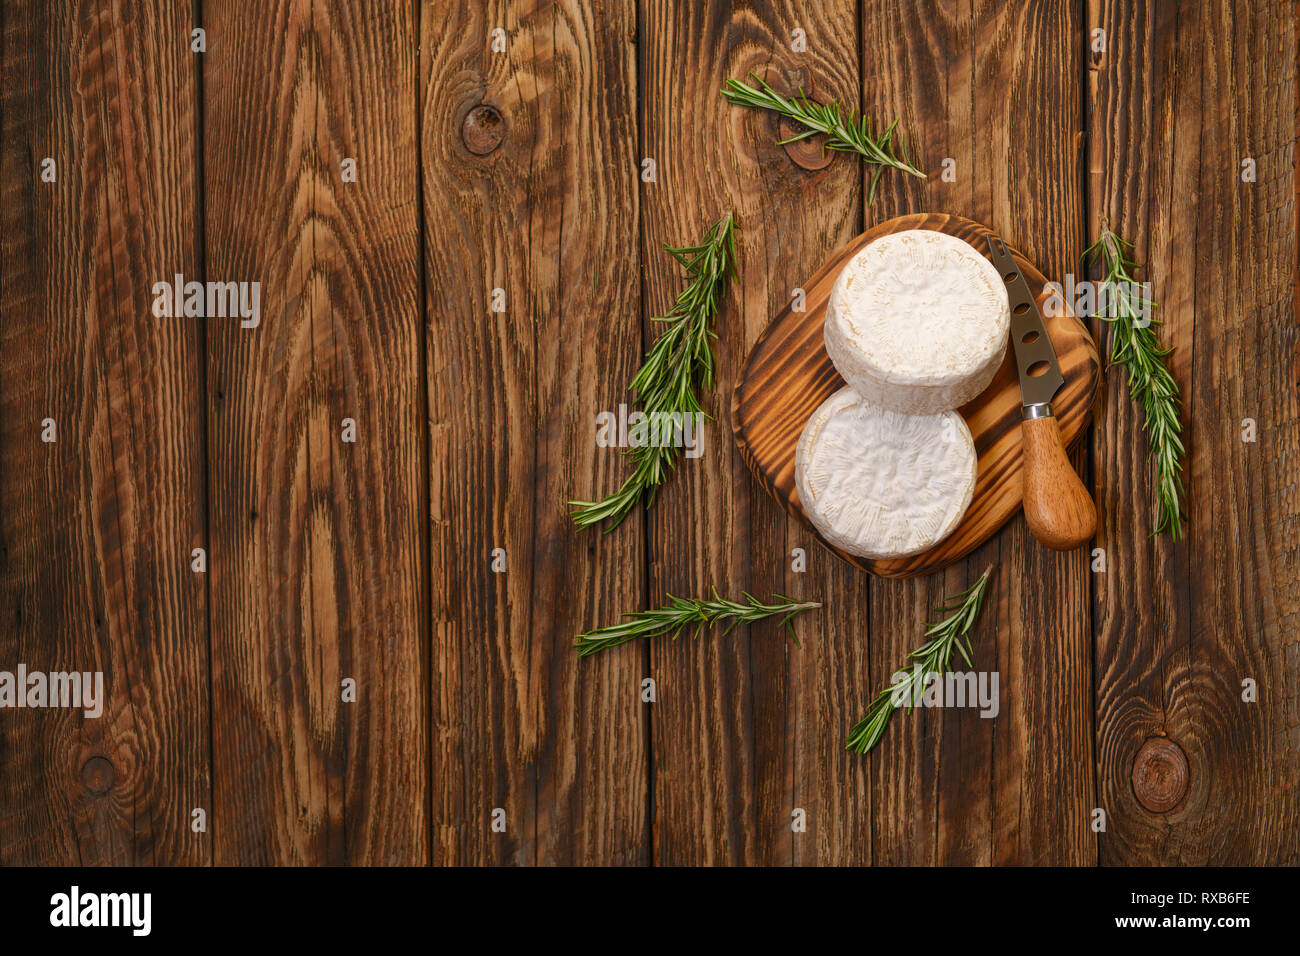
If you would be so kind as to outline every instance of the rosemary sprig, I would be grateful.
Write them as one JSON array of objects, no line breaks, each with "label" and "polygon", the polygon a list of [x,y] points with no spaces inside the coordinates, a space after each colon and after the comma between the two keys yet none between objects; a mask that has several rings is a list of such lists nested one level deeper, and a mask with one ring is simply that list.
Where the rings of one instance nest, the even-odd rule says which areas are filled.
[{"label": "rosemary sprig", "polygon": [[838,99],[823,105],[810,100],[801,88],[794,99],[783,96],[752,71],[749,76],[758,83],[757,88],[737,79],[726,80],[722,93],[729,103],[745,107],[770,110],[804,127],[804,131],[781,142],[781,146],[823,133],[827,138],[822,149],[856,153],[866,162],[874,167],[870,182],[868,203],[873,202],[878,182],[885,169],[893,168],[924,179],[927,175],[913,166],[907,156],[906,140],[902,132],[898,132],[898,146],[895,152],[893,138],[899,121],[894,121],[877,137],[873,132],[872,125],[865,115],[857,116],[854,110],[845,108]]},{"label": "rosemary sprig", "polygon": [[1097,314],[1109,324],[1111,331],[1110,362],[1126,369],[1130,396],[1143,410],[1150,458],[1154,459],[1156,474],[1156,520],[1153,534],[1168,531],[1174,541],[1178,541],[1185,516],[1183,506],[1184,488],[1181,477],[1184,448],[1181,438],[1180,399],[1179,388],[1163,358],[1173,351],[1161,345],[1155,330],[1159,323],[1152,319],[1149,324],[1139,325],[1133,321],[1156,305],[1134,290],[1138,287],[1131,275],[1139,266],[1130,256],[1133,246],[1105,227],[1098,239],[1084,254],[1092,266],[1100,265],[1104,275],[1098,295],[1106,304]]},{"label": "rosemary sprig", "polygon": [[580,658],[635,640],[666,635],[675,640],[684,628],[695,624],[694,638],[703,628],[725,620],[730,621],[723,632],[724,636],[740,623],[750,623],[781,614],[780,625],[786,628],[797,647],[799,643],[793,628],[792,618],[803,611],[820,607],[819,602],[795,602],[779,594],[766,605],[744,591],[745,603],[722,599],[714,587],[712,599],[686,599],[668,595],[668,604],[660,608],[626,613],[622,622],[577,635],[575,642]]},{"label": "rosemary sprig", "polygon": [[[712,388],[714,365],[710,339],[717,337],[711,329],[729,280],[734,276],[736,258],[733,215],[729,212],[714,223],[696,245],[664,248],[680,263],[689,282],[679,294],[670,313],[654,320],[670,324],[666,332],[656,340],[629,386],[636,392],[646,417],[681,415],[704,416],[697,393],[698,387]],[[610,520],[614,521],[606,530],[614,529],[644,496],[649,507],[659,486],[663,484],[681,449],[669,443],[636,445],[627,452],[635,467],[618,491],[599,501],[570,501],[571,515],[579,529]]]},{"label": "rosemary sprig", "polygon": [[[992,569],[991,565],[969,588],[950,598],[935,612],[950,614],[946,619],[925,625],[926,643],[909,654],[908,659],[919,663],[921,679],[931,673],[947,674],[954,648],[971,665],[969,632],[981,608]],[[901,671],[904,676],[879,692],[869,706],[867,715],[851,729],[845,749],[862,754],[867,753],[879,742],[897,706],[894,702],[906,694],[908,711],[912,710],[917,672],[913,669]]]}]

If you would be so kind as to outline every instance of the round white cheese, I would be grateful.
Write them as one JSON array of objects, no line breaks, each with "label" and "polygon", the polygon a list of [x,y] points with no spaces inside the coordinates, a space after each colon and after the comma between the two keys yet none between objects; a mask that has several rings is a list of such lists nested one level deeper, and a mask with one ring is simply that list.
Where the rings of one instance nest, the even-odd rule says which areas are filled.
[{"label": "round white cheese", "polygon": [[927,415],[909,415],[885,409],[863,399],[851,388],[843,388],[826,400],[811,417],[800,436],[795,459],[796,486],[803,511],[826,540],[846,552],[866,558],[897,558],[922,552],[951,534],[969,506],[976,480],[977,458],[971,434],[963,418],[955,410]]},{"label": "round white cheese", "polygon": [[886,408],[906,413],[933,413],[963,405],[981,393],[993,379],[1006,351],[1010,319],[1007,291],[1001,276],[992,263],[962,239],[930,230],[908,230],[875,239],[849,261],[834,283],[826,311],[824,334],[826,350],[839,373],[862,397]]}]

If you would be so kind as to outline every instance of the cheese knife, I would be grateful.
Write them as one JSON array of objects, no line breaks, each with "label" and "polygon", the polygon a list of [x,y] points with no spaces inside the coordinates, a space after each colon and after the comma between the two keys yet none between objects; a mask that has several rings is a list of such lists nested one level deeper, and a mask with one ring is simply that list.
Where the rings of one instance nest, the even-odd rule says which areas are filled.
[{"label": "cheese knife", "polygon": [[1066,454],[1058,423],[1050,402],[1064,383],[1058,361],[1035,297],[1020,268],[1000,237],[988,234],[989,257],[1005,281],[1011,313],[1010,331],[1022,395],[1022,449],[1023,507],[1030,532],[1043,544],[1056,550],[1071,550],[1093,538],[1096,526],[1096,510],[1092,497],[1075,471]]}]

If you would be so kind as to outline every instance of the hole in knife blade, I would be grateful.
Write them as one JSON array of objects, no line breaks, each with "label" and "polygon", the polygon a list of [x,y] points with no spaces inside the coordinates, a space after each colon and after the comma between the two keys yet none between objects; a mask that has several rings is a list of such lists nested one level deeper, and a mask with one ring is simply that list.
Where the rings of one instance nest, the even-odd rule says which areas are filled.
[{"label": "hole in knife blade", "polygon": [[1019,273],[1013,272],[1006,273],[1004,277],[1004,280],[1009,283],[1013,281],[1017,278],[1018,274]]},{"label": "hole in knife blade", "polygon": [[1028,330],[1022,337],[1021,341],[1025,344],[1031,344],[1039,338],[1039,333],[1035,330]]},{"label": "hole in knife blade", "polygon": [[1028,367],[1027,372],[1028,376],[1033,377],[1040,377],[1046,373],[1050,368],[1050,363],[1046,361],[1038,361],[1033,363]]},{"label": "hole in knife blade", "polygon": [[1029,309],[1029,304],[1021,302],[1013,310],[1014,314],[1019,315],[1026,313]]}]

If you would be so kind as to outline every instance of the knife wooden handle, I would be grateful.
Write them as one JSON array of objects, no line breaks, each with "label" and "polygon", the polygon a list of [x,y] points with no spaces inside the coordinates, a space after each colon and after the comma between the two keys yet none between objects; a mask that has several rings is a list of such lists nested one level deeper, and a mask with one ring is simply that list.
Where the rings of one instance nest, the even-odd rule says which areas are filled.
[{"label": "knife wooden handle", "polygon": [[1057,420],[1053,415],[1022,420],[1023,507],[1028,525],[1035,538],[1048,547],[1057,550],[1071,550],[1089,541],[1096,530],[1096,509],[1091,496],[1072,466],[1066,454]]}]

